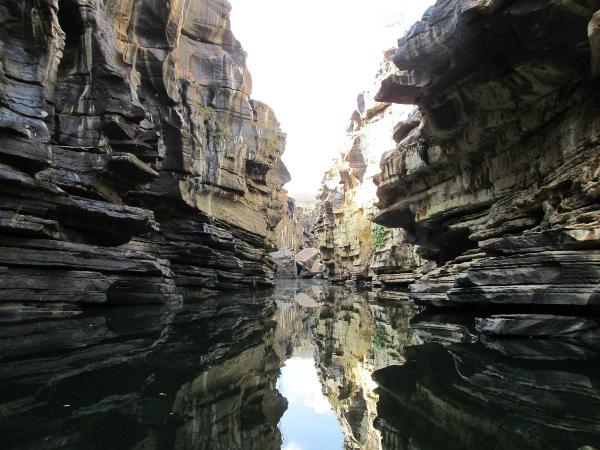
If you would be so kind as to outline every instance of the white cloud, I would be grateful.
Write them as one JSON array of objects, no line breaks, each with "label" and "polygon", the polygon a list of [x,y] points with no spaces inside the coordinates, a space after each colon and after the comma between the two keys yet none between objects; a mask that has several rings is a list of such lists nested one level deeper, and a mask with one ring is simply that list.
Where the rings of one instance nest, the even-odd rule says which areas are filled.
[{"label": "white cloud", "polygon": [[282,448],[282,450],[303,450],[301,446],[299,444],[292,442],[291,443],[285,444]]},{"label": "white cloud", "polygon": [[281,370],[281,375],[278,382],[278,389],[287,400],[290,406],[300,402],[306,407],[310,409],[317,414],[334,414],[328,401],[321,391],[321,384],[318,378],[313,359],[295,357],[286,361],[285,365]]},{"label": "white cloud", "polygon": [[271,105],[288,135],[288,145],[284,159],[294,179],[286,186],[291,194],[298,197],[315,195],[323,174],[340,150],[348,120],[354,108],[357,94],[370,86],[384,49],[395,46],[397,38],[402,35],[406,26],[419,19],[425,9],[434,0],[378,0],[372,3],[361,0],[229,0],[233,7],[232,16],[233,31],[248,53],[248,65],[254,80],[254,97]]}]

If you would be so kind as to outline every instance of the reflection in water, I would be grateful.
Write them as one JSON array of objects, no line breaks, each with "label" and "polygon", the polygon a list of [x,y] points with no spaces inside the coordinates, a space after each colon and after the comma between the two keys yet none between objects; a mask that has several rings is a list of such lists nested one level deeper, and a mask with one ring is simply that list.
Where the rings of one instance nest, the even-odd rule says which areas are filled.
[{"label": "reflection in water", "polygon": [[329,403],[322,393],[321,384],[318,378],[314,359],[306,357],[293,357],[288,359],[282,369],[277,387],[279,391],[288,401],[288,408],[284,414],[279,425],[283,438],[283,450],[317,450],[321,449],[340,450],[343,446],[343,436],[335,415]]},{"label": "reflection in water", "polygon": [[285,402],[274,387],[281,362],[270,344],[272,308],[265,305],[265,299],[248,294],[208,300],[176,310],[161,308],[127,308],[93,313],[67,320],[5,325],[0,327],[0,415],[0,433],[3,449],[279,449],[281,442],[277,424],[285,408]]},{"label": "reflection in water", "polygon": [[408,449],[600,449],[600,378],[598,352],[588,334],[582,341],[571,335],[569,342],[529,339],[483,339],[473,327],[473,317],[417,314],[416,308],[399,295],[367,293],[317,282],[292,282],[266,293],[234,293],[177,308],[127,308],[90,312],[69,319],[0,324],[0,436],[3,449],[222,449],[233,450],[308,449],[385,450]]}]

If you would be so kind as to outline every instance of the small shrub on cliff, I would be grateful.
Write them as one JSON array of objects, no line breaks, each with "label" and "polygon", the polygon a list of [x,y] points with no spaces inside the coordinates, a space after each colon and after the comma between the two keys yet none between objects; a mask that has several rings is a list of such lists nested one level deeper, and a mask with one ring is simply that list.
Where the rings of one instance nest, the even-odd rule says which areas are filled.
[{"label": "small shrub on cliff", "polygon": [[203,117],[205,122],[209,121],[214,117],[215,111],[212,107],[208,106],[200,107],[200,111]]},{"label": "small shrub on cliff", "polygon": [[209,136],[211,140],[214,144],[216,146],[220,145],[222,143],[231,141],[232,138],[231,133],[228,129],[220,130],[222,129],[216,129],[209,132]]},{"label": "small shrub on cliff", "polygon": [[377,325],[374,332],[373,339],[373,346],[377,349],[381,349],[384,347],[385,339],[385,330],[382,326],[378,325]]},{"label": "small shrub on cliff", "polygon": [[373,224],[372,229],[372,235],[373,241],[375,248],[380,248],[384,247],[387,242],[387,233],[386,228],[378,224]]}]

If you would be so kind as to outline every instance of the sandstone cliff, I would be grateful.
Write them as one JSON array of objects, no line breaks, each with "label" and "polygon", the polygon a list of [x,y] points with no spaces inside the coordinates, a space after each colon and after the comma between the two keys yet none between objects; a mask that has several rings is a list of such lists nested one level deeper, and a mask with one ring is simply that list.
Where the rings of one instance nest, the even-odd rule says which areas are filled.
[{"label": "sandstone cliff", "polygon": [[245,65],[245,53],[229,28],[230,4],[225,0],[155,2],[150,0],[6,0],[0,6],[0,301],[6,305],[23,304],[38,306],[49,303],[165,303],[204,296],[212,290],[271,284],[274,266],[267,254],[275,241],[274,230],[283,213],[286,199],[282,186],[290,177],[280,158],[286,140],[272,111],[265,105],[250,98],[251,79]]},{"label": "sandstone cliff", "polygon": [[[377,200],[373,177],[378,174],[381,157],[395,146],[390,130],[410,112],[410,108],[374,100],[373,96],[377,88],[361,93],[357,99],[357,108],[352,114],[342,152],[325,174],[317,200],[315,234],[325,267],[326,276],[333,281],[384,281],[393,284],[399,280],[414,279],[413,271],[420,265],[420,259],[416,254],[413,246],[405,242],[406,234],[401,230],[386,230],[372,224],[371,219],[377,211],[374,205]],[[381,81],[395,71],[392,61],[393,51],[387,51],[374,83],[378,88]]]},{"label": "sandstone cliff", "polygon": [[400,41],[394,61],[399,71],[384,80],[377,96],[378,101],[419,105],[420,120],[398,124],[400,144],[382,160],[380,176],[376,177],[379,213],[374,221],[388,227],[402,227],[419,247],[420,255],[440,265],[411,287],[413,299],[438,306],[523,304],[593,307],[600,303],[600,97],[596,82],[600,73],[600,1],[507,1],[438,0]]},{"label": "sandstone cliff", "polygon": [[276,227],[275,230],[277,245],[278,249],[286,249],[290,250],[294,253],[298,253],[302,249],[315,246],[315,238],[313,233],[314,221],[314,210],[304,207],[296,205],[296,201],[292,198],[288,197],[285,211],[283,217]]}]

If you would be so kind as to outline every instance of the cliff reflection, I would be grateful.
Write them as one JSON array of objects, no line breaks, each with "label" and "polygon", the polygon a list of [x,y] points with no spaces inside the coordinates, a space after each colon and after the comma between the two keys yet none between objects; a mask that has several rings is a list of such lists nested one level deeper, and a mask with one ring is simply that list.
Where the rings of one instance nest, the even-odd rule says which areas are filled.
[{"label": "cliff reflection", "polygon": [[423,345],[408,347],[406,354],[406,363],[401,366],[391,366],[375,372],[374,378],[380,387],[377,391],[379,395],[377,427],[382,431],[384,449],[476,449],[489,448],[507,450],[538,449],[592,449],[600,447],[600,377],[597,358],[564,359],[561,343],[532,339],[493,340],[478,338],[472,343],[474,335],[464,329],[464,324],[450,322],[452,318],[437,317],[420,326],[428,329]]},{"label": "cliff reflection", "polygon": [[597,330],[591,320],[582,339],[570,332],[567,340],[523,338],[502,339],[478,333],[470,316],[420,312],[400,293],[373,293],[323,283],[293,281],[263,293],[238,292],[175,308],[127,308],[89,312],[75,317],[35,322],[0,323],[0,432],[2,449],[196,449],[261,450],[280,449],[372,450],[495,449],[600,449],[600,383]]},{"label": "cliff reflection", "polygon": [[176,310],[161,308],[127,308],[88,314],[66,320],[0,326],[0,380],[2,449],[174,449],[278,449],[282,443],[277,424],[286,404],[274,387],[281,362],[272,348],[272,303],[250,294],[211,299]]}]

